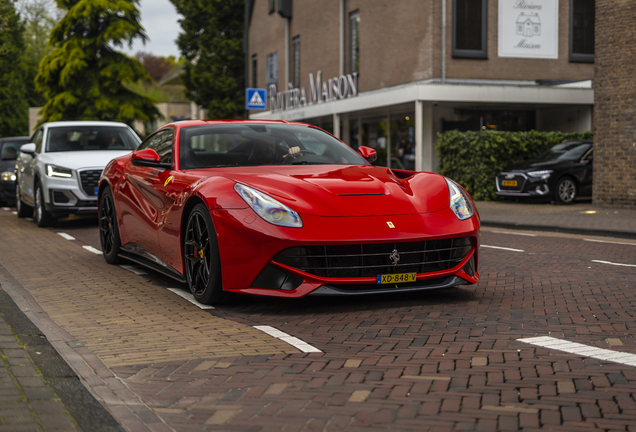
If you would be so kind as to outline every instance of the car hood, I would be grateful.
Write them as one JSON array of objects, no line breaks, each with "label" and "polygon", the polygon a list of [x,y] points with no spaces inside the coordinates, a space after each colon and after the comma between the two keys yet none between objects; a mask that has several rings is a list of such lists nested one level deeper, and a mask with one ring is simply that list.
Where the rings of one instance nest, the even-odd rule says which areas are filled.
[{"label": "car hood", "polygon": [[40,163],[51,164],[70,169],[76,170],[84,168],[103,168],[113,159],[128,154],[131,150],[104,150],[100,151],[59,152],[44,153],[39,156]]},{"label": "car hood", "polygon": [[300,213],[322,216],[364,216],[424,213],[440,210],[449,207],[449,198],[448,187],[443,176],[431,173],[414,173],[394,172],[387,168],[368,166],[347,166],[321,165],[320,166],[268,167],[265,173],[263,167],[234,171],[228,178],[266,193]]},{"label": "car hood", "polygon": [[524,172],[546,170],[552,170],[572,164],[571,160],[557,160],[543,161],[531,160],[519,162],[506,167],[504,171],[509,172]]}]

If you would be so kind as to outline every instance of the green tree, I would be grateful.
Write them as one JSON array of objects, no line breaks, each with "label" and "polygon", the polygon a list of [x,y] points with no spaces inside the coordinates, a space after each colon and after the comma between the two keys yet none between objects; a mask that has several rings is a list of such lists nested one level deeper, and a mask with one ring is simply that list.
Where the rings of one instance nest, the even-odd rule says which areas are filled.
[{"label": "green tree", "polygon": [[183,81],[186,88],[186,97],[207,109],[209,118],[240,118],[244,116],[244,70],[245,66],[243,52],[244,0],[170,0],[183,17],[180,21],[183,32],[178,35],[177,43],[183,56],[186,60]]},{"label": "green tree", "polygon": [[139,61],[115,50],[127,43],[131,47],[134,39],[140,38],[146,42],[147,38],[139,21],[140,15],[137,5],[139,0],[57,0],[57,6],[67,12],[52,30],[49,41],[54,50],[42,59],[36,79],[36,87],[48,99],[41,112],[42,118],[41,122],[67,120],[115,120],[131,123],[135,120],[148,122],[160,115],[152,100],[130,90],[124,83],[149,80],[149,76]]},{"label": "green tree", "polygon": [[26,93],[24,74],[25,68],[23,56],[24,46],[23,32],[24,28],[15,7],[13,0],[0,0],[0,136],[8,136],[23,135],[28,132],[28,105],[25,97]]}]

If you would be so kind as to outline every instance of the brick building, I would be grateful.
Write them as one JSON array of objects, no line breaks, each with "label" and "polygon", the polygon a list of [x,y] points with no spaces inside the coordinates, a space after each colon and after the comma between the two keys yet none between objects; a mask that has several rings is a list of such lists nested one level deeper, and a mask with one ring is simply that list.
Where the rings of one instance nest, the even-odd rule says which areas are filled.
[{"label": "brick building", "polygon": [[613,206],[636,207],[636,109],[634,105],[636,98],[636,47],[634,43],[636,39],[636,3],[632,0],[596,0],[596,14],[604,18],[597,21],[596,31],[595,98],[596,113],[595,120],[595,155],[593,200],[596,205]]},{"label": "brick building", "polygon": [[434,145],[437,133],[451,129],[542,130],[591,131],[594,99],[591,80],[594,73],[594,0],[294,0],[247,0],[246,5],[246,32],[245,43],[248,87],[268,89],[268,110],[250,112],[250,118],[298,120],[322,126],[353,146],[368,145],[378,150],[380,164],[396,168],[435,170],[436,160]]}]

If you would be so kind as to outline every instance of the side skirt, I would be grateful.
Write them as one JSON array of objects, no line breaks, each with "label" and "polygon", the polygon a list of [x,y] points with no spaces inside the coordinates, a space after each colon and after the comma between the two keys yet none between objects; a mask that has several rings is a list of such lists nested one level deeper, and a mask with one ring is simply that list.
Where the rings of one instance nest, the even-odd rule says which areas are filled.
[{"label": "side skirt", "polygon": [[178,281],[182,283],[187,283],[185,276],[154,255],[135,243],[129,243],[121,247],[123,252],[119,253],[118,256],[149,268]]}]

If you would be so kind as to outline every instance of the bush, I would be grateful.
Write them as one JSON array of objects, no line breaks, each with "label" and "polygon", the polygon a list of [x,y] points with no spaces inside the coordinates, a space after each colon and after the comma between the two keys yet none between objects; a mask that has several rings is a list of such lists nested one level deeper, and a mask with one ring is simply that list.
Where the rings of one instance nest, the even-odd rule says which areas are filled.
[{"label": "bush", "polygon": [[494,200],[500,198],[496,194],[495,177],[506,167],[513,163],[532,158],[554,145],[566,140],[584,139],[591,140],[593,135],[589,132],[582,133],[540,132],[535,131],[519,132],[478,131],[460,132],[455,130],[438,134],[437,148],[439,159],[438,172],[458,182],[470,193],[474,200]]}]

